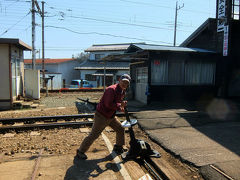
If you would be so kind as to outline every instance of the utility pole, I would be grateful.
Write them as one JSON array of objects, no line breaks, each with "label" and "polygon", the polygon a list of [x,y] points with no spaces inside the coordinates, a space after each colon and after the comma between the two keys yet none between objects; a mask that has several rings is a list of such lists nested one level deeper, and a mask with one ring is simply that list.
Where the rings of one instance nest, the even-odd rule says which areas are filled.
[{"label": "utility pole", "polygon": [[[42,76],[44,80],[45,78],[45,60],[44,57],[45,59],[44,55],[45,57],[44,44],[44,3],[46,2],[42,1]],[[45,84],[43,80],[43,87],[45,87]]]},{"label": "utility pole", "polygon": [[174,41],[173,45],[176,46],[176,38],[177,24],[177,18],[178,10],[179,10],[184,7],[184,3],[181,7],[179,6],[178,5],[178,1],[176,1],[176,5],[175,14],[175,20],[174,33]]},{"label": "utility pole", "polygon": [[32,0],[32,68],[34,71],[36,67],[35,66],[36,57],[35,54],[35,9],[34,0]]},{"label": "utility pole", "polygon": [[43,86],[44,88],[46,84],[45,79],[45,59],[44,55],[45,57],[44,44],[44,3],[46,2],[42,1],[41,4],[42,2],[42,12],[39,6],[37,1],[35,0],[34,0],[37,7],[38,11],[42,18],[42,72]]}]

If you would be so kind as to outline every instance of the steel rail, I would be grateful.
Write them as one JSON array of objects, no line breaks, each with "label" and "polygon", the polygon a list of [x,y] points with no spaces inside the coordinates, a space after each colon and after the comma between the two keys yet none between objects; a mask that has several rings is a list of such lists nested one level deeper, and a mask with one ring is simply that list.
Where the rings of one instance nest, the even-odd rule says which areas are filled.
[{"label": "steel rail", "polygon": [[135,163],[136,162],[150,174],[151,176],[152,177],[157,180],[164,180],[166,179],[161,177],[165,177],[165,174],[164,176],[160,170],[159,172],[159,167],[157,170],[155,166],[157,166],[156,164],[154,165],[153,166],[152,162],[149,162],[149,158],[143,157],[139,157],[141,158],[135,159]]},{"label": "steel rail", "polygon": [[[30,121],[37,122],[47,120],[55,120],[62,119],[66,120],[73,119],[88,118],[92,118],[94,117],[94,113],[87,113],[89,114],[84,114],[68,115],[51,116],[44,116],[30,117],[14,118],[8,118],[0,119],[0,123],[5,124],[9,124],[19,122],[32,122]],[[116,116],[121,117],[126,115],[123,113],[116,113]]]},{"label": "steel rail", "polygon": [[155,168],[151,167],[153,166],[149,164],[146,160],[146,159],[141,160],[143,161],[143,163],[148,167],[146,168],[148,171],[152,171],[149,173],[152,173],[154,177],[158,180],[164,180],[158,175],[160,174],[155,171]]},{"label": "steel rail", "polygon": [[163,180],[170,180],[168,177],[160,168],[150,157],[146,157],[145,159],[144,157],[144,162],[146,162],[149,166],[150,164],[150,167],[156,171],[154,172],[158,172],[156,173],[162,177],[162,179],[160,178],[159,180],[165,179]]},{"label": "steel rail", "polygon": [[87,126],[91,126],[93,123],[93,121],[84,121],[82,122],[70,122],[58,123],[54,123],[38,124],[30,124],[14,126],[4,126],[0,127],[0,133],[7,132],[5,131],[17,130],[15,131],[24,130],[29,130],[37,128],[40,129],[51,129],[61,127],[72,127]]},{"label": "steel rail", "polygon": [[0,123],[4,124],[20,122],[32,122],[30,121],[37,122],[47,120],[51,120],[64,119],[68,120],[69,119],[88,118],[93,118],[94,116],[94,114],[78,114],[76,115],[68,115],[52,116],[46,116],[30,117],[14,118],[12,118],[0,119]]}]

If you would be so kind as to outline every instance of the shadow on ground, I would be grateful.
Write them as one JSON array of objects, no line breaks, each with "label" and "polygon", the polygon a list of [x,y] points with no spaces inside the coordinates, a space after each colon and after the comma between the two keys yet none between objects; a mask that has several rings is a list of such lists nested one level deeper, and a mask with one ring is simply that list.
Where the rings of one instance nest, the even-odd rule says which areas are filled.
[{"label": "shadow on ground", "polygon": [[[91,179],[96,178],[103,179],[107,177],[108,175],[111,180],[112,172],[118,172],[119,170],[116,164],[111,162],[114,158],[115,157],[111,154],[110,154],[107,156],[99,159],[85,160],[81,160],[75,156],[73,161],[73,165],[70,167],[68,169],[65,175],[64,180],[74,180]],[[104,177],[103,175],[104,173]]]},{"label": "shadow on ground", "polygon": [[239,134],[240,130],[240,113],[227,112],[229,113],[227,114],[226,114],[222,111],[220,111],[216,114],[196,112],[188,113],[177,113],[178,115],[186,121],[194,128],[206,136],[233,152],[239,156],[240,156],[240,138]]},{"label": "shadow on ground", "polygon": [[[235,101],[227,99],[212,99],[208,101],[194,101],[158,102],[154,102],[149,105],[144,105],[138,102],[130,102],[130,107],[134,107],[134,104],[140,104],[137,106],[140,113],[134,114],[134,115],[139,121],[144,130],[149,130],[166,128],[170,128],[185,127],[190,126],[194,128],[206,136],[238,155],[240,155],[240,138],[239,134],[240,130],[240,105],[239,101]],[[170,111],[164,111],[166,110],[172,110]]]}]

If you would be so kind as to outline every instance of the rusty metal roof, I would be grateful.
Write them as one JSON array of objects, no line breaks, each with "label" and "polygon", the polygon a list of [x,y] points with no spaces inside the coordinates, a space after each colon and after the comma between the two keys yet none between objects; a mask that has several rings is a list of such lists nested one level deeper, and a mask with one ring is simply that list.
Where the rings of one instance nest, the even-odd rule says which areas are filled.
[{"label": "rusty metal roof", "polygon": [[[71,61],[75,61],[75,59],[69,58],[66,58],[62,59],[44,59],[44,63],[47,64],[57,64],[66,62]],[[32,59],[24,59],[24,63],[27,64],[32,64]],[[36,59],[36,64],[42,64],[42,59]]]}]

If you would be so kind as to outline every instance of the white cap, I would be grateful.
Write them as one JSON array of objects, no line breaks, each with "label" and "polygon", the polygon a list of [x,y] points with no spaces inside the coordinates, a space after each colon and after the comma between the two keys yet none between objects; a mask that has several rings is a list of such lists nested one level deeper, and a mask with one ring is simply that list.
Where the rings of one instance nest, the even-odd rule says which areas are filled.
[{"label": "white cap", "polygon": [[123,74],[122,76],[121,74],[120,80],[124,80],[129,82],[130,84],[131,78],[128,74]]}]

